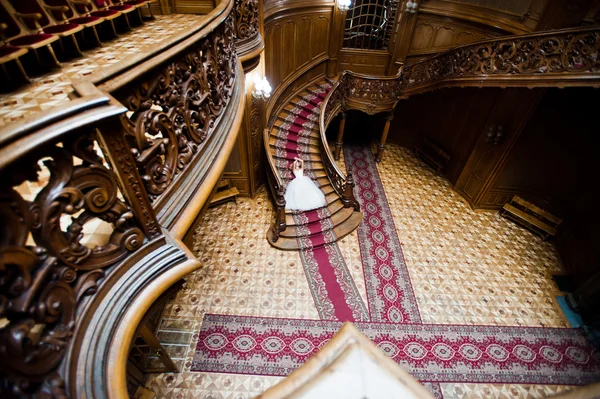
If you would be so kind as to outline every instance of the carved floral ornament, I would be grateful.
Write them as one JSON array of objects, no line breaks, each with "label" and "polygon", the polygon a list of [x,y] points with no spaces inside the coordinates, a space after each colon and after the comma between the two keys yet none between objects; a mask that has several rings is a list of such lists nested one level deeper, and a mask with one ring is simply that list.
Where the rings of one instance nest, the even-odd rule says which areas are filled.
[{"label": "carved floral ornament", "polygon": [[344,94],[344,98],[351,99],[369,104],[386,103],[392,103],[397,101],[400,96],[400,79],[387,79],[365,78],[348,74],[343,77],[340,86]]},{"label": "carved floral ornament", "polygon": [[[113,94],[129,111],[119,121],[98,121],[101,131],[73,131],[62,136],[59,143],[47,143],[2,171],[10,180],[0,182],[0,220],[3,230],[0,248],[0,345],[0,372],[3,376],[0,397],[67,397],[62,367],[80,319],[81,304],[95,294],[104,278],[145,243],[161,234],[150,201],[156,202],[200,155],[203,147],[217,128],[234,90],[237,57],[235,47],[234,17],[232,12],[224,22],[190,48]],[[97,244],[88,243],[83,229],[98,221],[109,231]],[[29,198],[16,189],[29,183],[41,186],[41,191]],[[50,177],[38,179],[39,162]]]},{"label": "carved floral ornament", "polygon": [[521,74],[540,75],[562,73],[572,73],[595,72],[600,71],[599,51],[600,47],[600,32],[595,31],[580,33],[569,33],[536,37],[527,37],[493,41],[461,47],[443,54],[406,67],[402,87],[404,89],[429,83],[447,78],[489,75],[514,75]]},{"label": "carved floral ornament", "polygon": [[238,41],[253,37],[259,33],[259,5],[258,0],[235,0],[235,31]]},{"label": "carved floral ornament", "polygon": [[231,14],[224,23],[213,31],[194,48],[169,63],[162,69],[152,71],[135,84],[133,91],[128,87],[115,95],[130,111],[128,118],[123,118],[123,124],[128,134],[128,140],[150,199],[155,202],[184,171],[198,153],[204,142],[210,137],[229,101],[233,90],[237,57],[235,50],[233,18]]},{"label": "carved floral ornament", "polygon": [[[73,139],[66,139],[58,145],[48,146],[2,171],[4,176],[10,176],[10,181],[3,181],[0,190],[0,218],[3,230],[0,252],[0,318],[6,321],[0,331],[0,371],[6,379],[0,388],[0,397],[24,397],[35,393],[51,397],[65,396],[64,382],[57,371],[73,337],[78,315],[77,308],[86,296],[95,294],[99,283],[112,266],[139,248],[146,239],[130,207],[122,198],[114,172],[106,166],[94,146],[95,132],[77,132]],[[112,230],[105,242],[98,245],[83,245],[83,228],[96,218],[111,226]],[[34,199],[26,200],[15,188],[28,182],[43,186]],[[37,178],[41,170],[38,162],[42,162],[49,174],[47,184]]]}]

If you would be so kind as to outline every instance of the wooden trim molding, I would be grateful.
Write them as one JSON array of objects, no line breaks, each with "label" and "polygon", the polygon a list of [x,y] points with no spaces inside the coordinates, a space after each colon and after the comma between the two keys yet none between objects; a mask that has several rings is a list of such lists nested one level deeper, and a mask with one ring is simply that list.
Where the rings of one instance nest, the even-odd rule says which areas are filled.
[{"label": "wooden trim molding", "polygon": [[428,14],[466,21],[497,29],[505,32],[509,34],[527,34],[533,30],[522,23],[523,16],[507,11],[492,9],[486,7],[473,4],[468,4],[444,0],[432,0],[423,3],[419,9],[419,14]]}]

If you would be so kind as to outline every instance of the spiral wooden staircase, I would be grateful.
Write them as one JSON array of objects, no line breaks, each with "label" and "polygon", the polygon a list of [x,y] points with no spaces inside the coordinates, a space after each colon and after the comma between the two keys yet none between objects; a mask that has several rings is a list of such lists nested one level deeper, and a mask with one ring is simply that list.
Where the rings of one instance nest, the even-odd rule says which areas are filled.
[{"label": "spiral wooden staircase", "polygon": [[268,143],[268,154],[275,168],[281,187],[285,187],[293,178],[290,166],[296,157],[305,161],[304,173],[312,179],[322,191],[327,201],[327,206],[307,212],[300,212],[285,210],[285,229],[278,232],[273,228],[268,231],[267,238],[271,244],[277,248],[287,250],[295,250],[319,246],[334,242],[352,232],[362,221],[362,213],[352,205],[345,205],[342,196],[337,193],[329,178],[321,153],[321,137],[319,127],[321,106],[333,86],[323,80],[319,80],[300,91],[280,110],[271,128],[265,131],[265,143]]}]

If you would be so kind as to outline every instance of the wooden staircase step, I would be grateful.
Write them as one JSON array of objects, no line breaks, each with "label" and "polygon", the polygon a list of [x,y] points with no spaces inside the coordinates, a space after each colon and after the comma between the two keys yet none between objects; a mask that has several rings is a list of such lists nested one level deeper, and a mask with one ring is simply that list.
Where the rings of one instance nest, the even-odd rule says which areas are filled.
[{"label": "wooden staircase step", "polygon": [[[344,208],[341,199],[339,199],[328,205],[328,210],[330,215],[333,215]],[[295,226],[297,221],[293,218],[292,214],[286,214],[286,225],[289,226]],[[319,220],[317,219],[310,219],[314,221]]]},{"label": "wooden staircase step", "polygon": [[[326,171],[323,169],[306,169],[305,167],[305,171],[304,175],[309,177],[312,179],[320,177],[327,177]],[[295,178],[291,169],[287,168],[277,168],[278,170],[279,176],[283,179],[288,182]]]},{"label": "wooden staircase step", "polygon": [[276,140],[285,141],[306,145],[311,145],[319,148],[319,140],[317,135],[307,134],[305,135],[301,133],[300,135],[293,132],[287,132],[287,134],[283,131],[272,129],[270,133],[270,137]]},{"label": "wooden staircase step", "polygon": [[318,128],[306,128],[300,125],[291,124],[291,123],[278,120],[274,123],[274,127],[271,130],[271,134],[279,135],[278,133],[281,131],[291,133],[299,136],[310,137],[310,136],[315,137],[319,137],[319,132]]},{"label": "wooden staircase step", "polygon": [[[362,220],[363,216],[362,212],[358,212],[354,211],[352,215],[333,229],[338,241],[339,240],[352,232],[359,226]],[[270,228],[267,233],[267,239],[273,247],[283,250],[300,250],[297,237],[284,237],[280,236],[277,242],[273,242],[272,230]],[[288,227],[288,229],[295,229],[292,227]]]},{"label": "wooden staircase step", "polygon": [[[312,161],[305,160],[304,170],[317,170],[324,169],[324,165],[320,160]],[[277,168],[290,169],[294,161],[287,159],[275,158],[276,166]]]},{"label": "wooden staircase step", "polygon": [[[354,208],[343,208],[339,211],[334,214],[329,218],[331,222],[334,227],[341,224],[346,220],[351,217],[354,212]],[[288,225],[285,231],[281,233],[281,237],[297,237],[297,230],[294,225]],[[316,221],[303,226],[310,229],[314,226],[320,226],[322,221]]]},{"label": "wooden staircase step", "polygon": [[[328,206],[340,198],[334,190],[333,192],[326,195],[325,195],[327,206]],[[286,215],[289,214],[291,215],[294,212],[290,210],[286,210]]]},{"label": "wooden staircase step", "polygon": [[291,124],[295,126],[300,126],[306,129],[310,129],[314,130],[318,132],[319,124],[318,126],[318,121],[309,120],[301,117],[297,115],[288,113],[287,111],[282,111],[277,117],[275,124],[278,122],[287,123]]},{"label": "wooden staircase step", "polygon": [[[298,156],[292,154],[320,154],[320,150],[318,147],[311,145],[297,145],[296,143],[276,144],[277,139],[270,137],[269,144],[271,148],[271,153],[279,157]],[[279,152],[279,155],[276,153]]]},{"label": "wooden staircase step", "polygon": [[318,122],[320,109],[319,107],[312,104],[306,102],[300,98],[297,98],[292,100],[289,104],[284,107],[284,111],[285,110],[293,114],[299,115],[306,119],[316,121]]},{"label": "wooden staircase step", "polygon": [[[301,154],[303,155],[299,157],[304,161],[317,162],[321,162],[321,157],[319,152],[319,154],[315,154],[311,153],[312,154]],[[290,156],[286,158],[273,155],[273,159],[277,162],[278,160],[282,160],[293,161],[295,157],[291,156]]]}]

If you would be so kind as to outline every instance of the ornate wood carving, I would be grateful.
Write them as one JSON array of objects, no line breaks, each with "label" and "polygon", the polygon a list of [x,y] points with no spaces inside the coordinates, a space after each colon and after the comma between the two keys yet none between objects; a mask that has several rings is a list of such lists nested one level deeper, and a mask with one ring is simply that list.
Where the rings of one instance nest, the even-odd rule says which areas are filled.
[{"label": "ornate wood carving", "polygon": [[393,109],[401,96],[401,82],[400,75],[393,77],[377,77],[345,72],[340,79],[340,86],[346,107],[351,108],[358,109],[372,115],[376,113]]},{"label": "ornate wood carving", "polygon": [[235,0],[234,7],[234,22],[237,41],[241,41],[250,38],[259,34],[259,0]]},{"label": "ornate wood carving", "polygon": [[[85,131],[75,131],[58,144],[48,143],[2,170],[4,178],[0,192],[0,217],[3,227],[2,242],[0,248],[0,317],[8,322],[0,330],[0,370],[6,379],[0,387],[0,397],[40,395],[46,397],[66,397],[65,384],[59,368],[73,338],[78,317],[77,307],[89,296],[95,294],[100,280],[120,261],[140,248],[145,240],[155,233],[152,228],[146,229],[148,236],[143,235],[143,228],[134,215],[133,205],[124,200],[113,165],[109,169],[94,148],[96,137],[95,130],[89,129]],[[84,226],[97,218],[113,227],[106,243],[89,247],[82,243]],[[44,186],[32,200],[24,199],[15,188],[26,182],[32,182]],[[41,162],[48,170],[49,178],[45,184],[38,179]],[[127,152],[124,158],[131,157]]]},{"label": "ornate wood carving", "polygon": [[119,91],[115,95],[130,111],[130,117],[123,117],[123,124],[128,134],[127,138],[150,199],[155,205],[198,156],[203,144],[217,127],[220,116],[226,108],[232,94],[237,60],[235,48],[233,18],[231,14],[226,21],[185,53],[174,59],[161,68],[150,71],[132,85]]},{"label": "ornate wood carving", "polygon": [[[526,75],[530,77],[529,86],[534,86],[536,79],[550,78],[558,80],[571,74],[580,76],[586,74],[590,77],[600,71],[600,61],[597,54],[600,49],[600,30],[592,28],[513,37],[488,41],[471,45],[463,46],[406,67],[402,81],[402,90],[406,92],[441,82],[455,80],[469,80],[475,82],[477,78],[504,77],[510,79]],[[585,80],[580,80],[578,84],[582,85]],[[492,85],[502,85],[497,82]]]}]

